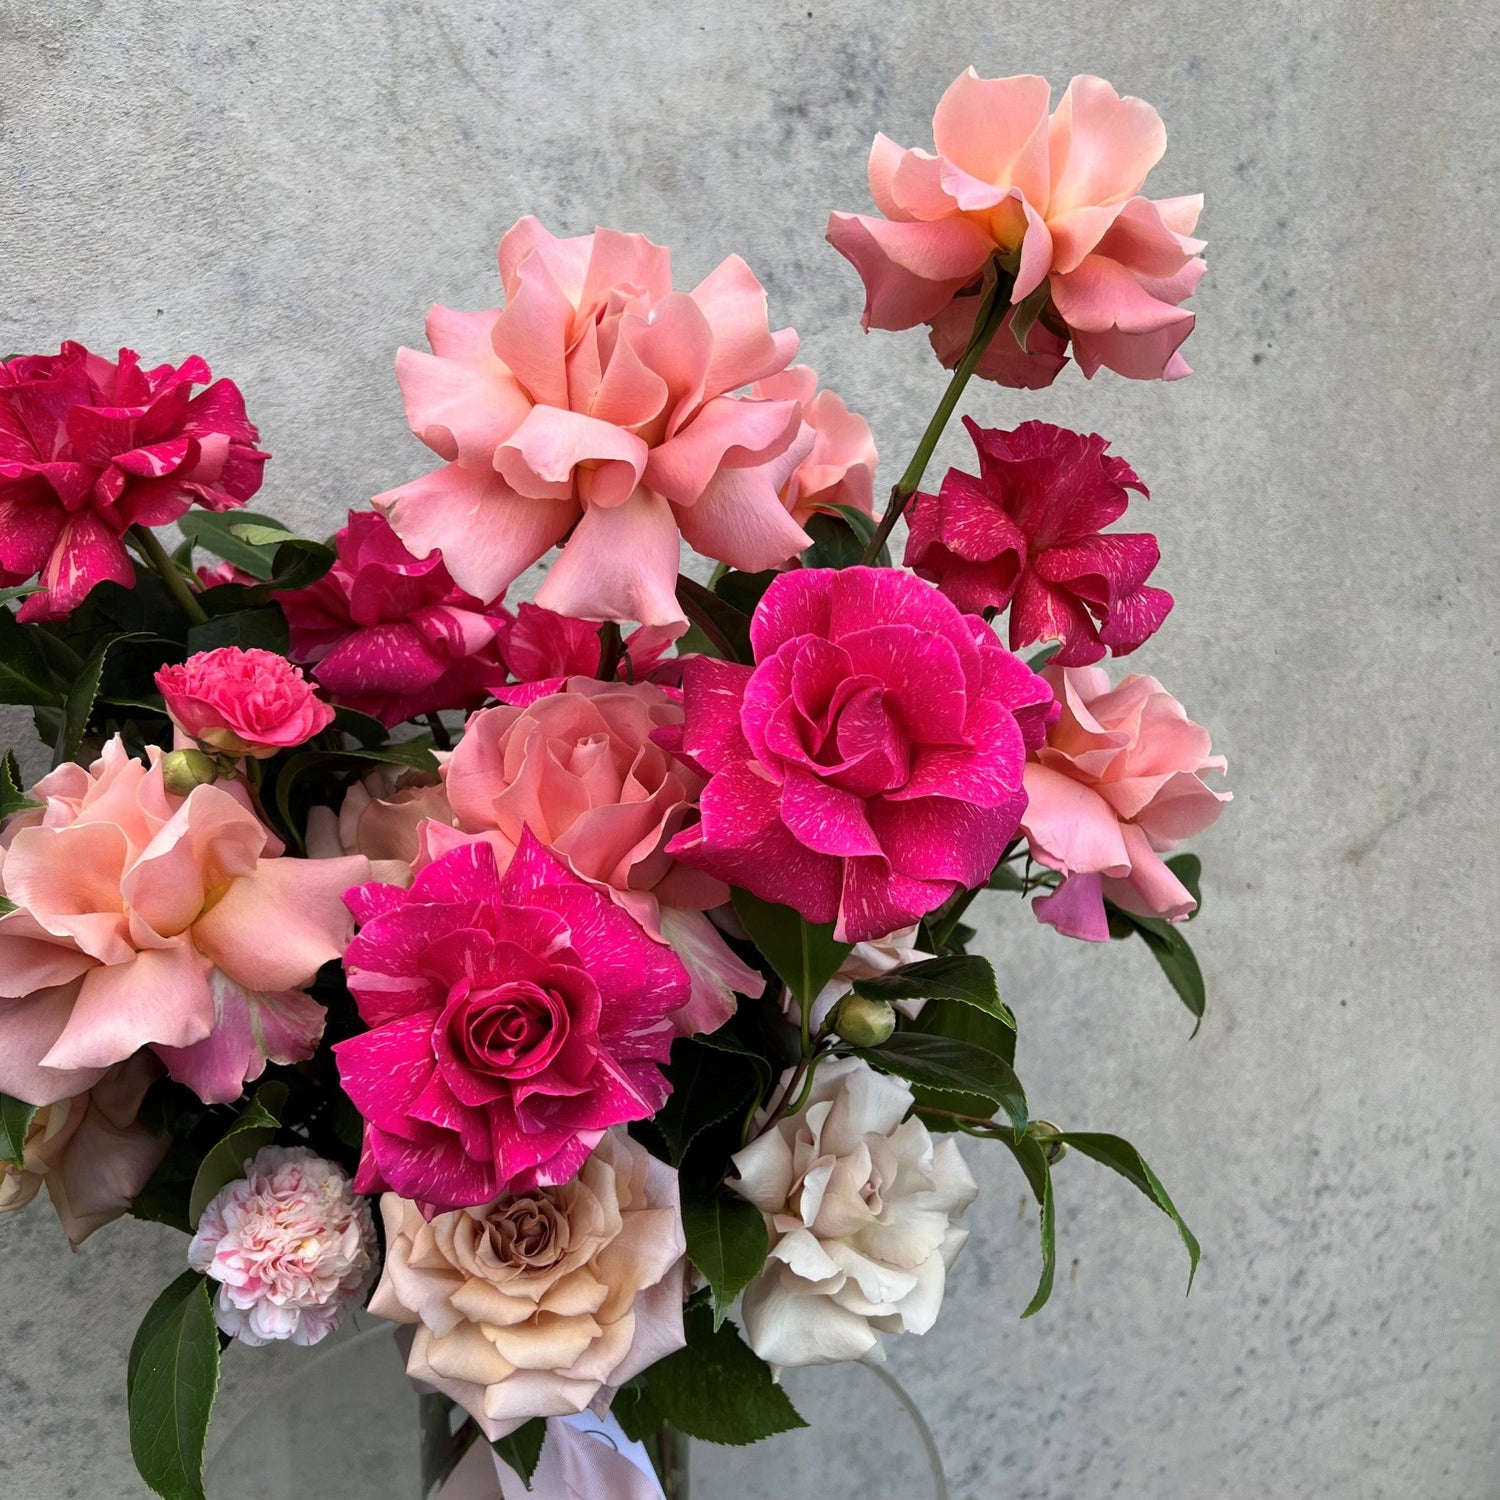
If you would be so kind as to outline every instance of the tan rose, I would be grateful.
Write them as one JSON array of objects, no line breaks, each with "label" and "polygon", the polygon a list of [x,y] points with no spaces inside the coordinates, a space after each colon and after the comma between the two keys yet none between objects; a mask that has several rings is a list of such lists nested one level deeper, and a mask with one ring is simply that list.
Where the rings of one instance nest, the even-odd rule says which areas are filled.
[{"label": "tan rose", "polygon": [[164,1137],[151,1134],[135,1119],[147,1088],[165,1070],[145,1051],[108,1070],[91,1089],[37,1109],[28,1129],[21,1168],[0,1161],[0,1214],[26,1207],[44,1184],[69,1241],[76,1249],[91,1233],[124,1213],[159,1164],[170,1142]]},{"label": "tan rose", "polygon": [[492,1441],[535,1417],[581,1413],[606,1387],[616,1387],[684,1343],[682,1316],[684,1249],[676,1173],[618,1130],[610,1130],[572,1181],[425,1219],[413,1203],[390,1193],[381,1198],[387,1245],[384,1273],[369,1308],[380,1317],[416,1327],[406,1366],[411,1378],[439,1390],[469,1411]]},{"label": "tan rose", "polygon": [[[306,842],[309,855],[315,859],[361,854],[370,859],[374,880],[409,887],[421,852],[421,828],[428,819],[450,827],[456,821],[441,783],[419,771],[392,765],[377,766],[349,787],[337,815],[328,807],[315,807],[309,811]],[[446,751],[438,753],[440,762],[447,759]]]},{"label": "tan rose", "polygon": [[729,1184],[765,1214],[771,1241],[767,1265],[745,1292],[741,1311],[748,1343],[772,1365],[795,1366],[881,1358],[880,1333],[926,1332],[936,1319],[944,1295],[946,1272],[969,1234],[958,1222],[978,1190],[952,1139],[935,1142],[923,1122],[907,1116],[914,1098],[908,1085],[849,1057],[821,1065],[806,1103],[732,1157],[740,1177]]}]

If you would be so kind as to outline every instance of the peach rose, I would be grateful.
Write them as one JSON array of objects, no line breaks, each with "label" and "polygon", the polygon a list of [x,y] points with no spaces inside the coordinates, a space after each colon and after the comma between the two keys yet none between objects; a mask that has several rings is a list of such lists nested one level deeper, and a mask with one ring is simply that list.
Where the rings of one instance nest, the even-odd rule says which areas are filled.
[{"label": "peach rose", "polygon": [[607,1388],[616,1387],[683,1344],[684,1241],[676,1173],[618,1129],[611,1129],[571,1181],[425,1219],[415,1204],[390,1193],[382,1197],[387,1262],[369,1309],[378,1316],[415,1327],[406,1369],[412,1378],[435,1388],[469,1411],[491,1441],[535,1418],[582,1412]]},{"label": "peach rose", "polygon": [[94,1086],[109,1068],[149,1045],[176,1078],[209,1103],[228,1102],[271,1061],[290,1062],[310,1056],[323,1029],[324,1009],[302,991],[323,963],[341,956],[352,928],[342,893],[370,876],[364,857],[318,860],[278,858],[267,827],[221,785],[198,785],[186,797],[169,794],[163,782],[160,751],[152,746],[150,765],[131,758],[117,735],[90,768],[67,762],[37,784],[31,796],[44,806],[9,819],[0,838],[0,891],[14,907],[0,916],[0,1090],[33,1104],[49,1104]]},{"label": "peach rose", "polygon": [[136,1120],[146,1089],[164,1070],[148,1052],[139,1052],[127,1061],[109,1069],[91,1089],[38,1108],[28,1130],[21,1167],[0,1162],[0,1214],[27,1206],[44,1185],[69,1241],[75,1249],[98,1228],[124,1214],[157,1167],[170,1144],[169,1138],[152,1133]]},{"label": "peach rose", "polygon": [[759,993],[764,980],[737,959],[704,913],[729,901],[725,883],[684,866],[663,852],[667,842],[684,827],[697,801],[704,779],[653,741],[657,729],[682,724],[683,711],[675,696],[656,684],[608,682],[573,676],[562,690],[521,707],[505,704],[475,714],[445,768],[445,788],[462,837],[431,823],[423,832],[433,855],[465,837],[480,836],[495,848],[503,874],[526,827],[575,874],[610,895],[653,938],[674,947],[693,980],[692,999],[674,1019],[682,1033],[715,1029],[733,1012],[733,992]]},{"label": "peach rose", "polygon": [[1056,890],[1032,903],[1038,918],[1068,935],[1098,942],[1109,938],[1103,897],[1129,912],[1177,921],[1194,911],[1195,900],[1159,856],[1213,823],[1232,794],[1213,790],[1202,780],[1205,773],[1226,771],[1225,757],[1212,755],[1208,731],[1189,720],[1182,706],[1151,676],[1129,675],[1115,688],[1102,668],[1048,668],[1043,673],[1063,708],[1044,745],[1026,765],[1023,779],[1029,802],[1021,821],[1034,860],[1066,876]]},{"label": "peach rose", "polygon": [[[410,886],[414,866],[421,857],[421,828],[428,820],[452,827],[455,819],[442,784],[419,771],[388,764],[376,767],[349,787],[337,814],[329,807],[315,807],[309,812],[306,836],[308,855],[317,859],[361,854],[371,862],[372,878],[384,883]],[[437,752],[440,763],[447,761],[447,752]]]},{"label": "peach rose", "polygon": [[780,489],[782,502],[799,526],[805,526],[815,512],[837,506],[849,506],[871,516],[873,512],[873,480],[878,456],[869,424],[863,417],[849,411],[842,399],[830,390],[817,391],[817,373],[806,365],[796,365],[751,385],[750,396],[769,401],[795,400],[803,432],[812,434],[812,448]]}]

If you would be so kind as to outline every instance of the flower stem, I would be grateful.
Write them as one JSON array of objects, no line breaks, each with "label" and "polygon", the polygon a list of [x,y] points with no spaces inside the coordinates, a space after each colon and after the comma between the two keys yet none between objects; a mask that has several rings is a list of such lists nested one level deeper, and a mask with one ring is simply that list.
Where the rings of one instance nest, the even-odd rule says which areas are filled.
[{"label": "flower stem", "polygon": [[166,552],[160,541],[152,531],[138,523],[129,529],[129,537],[160,576],[182,610],[194,624],[205,624],[208,617],[181,573]]},{"label": "flower stem", "polygon": [[599,632],[600,656],[596,676],[601,681],[615,681],[624,651],[622,636],[619,624],[611,619],[602,622]]},{"label": "flower stem", "polygon": [[873,563],[918,488],[938,442],[971,376],[1000,326],[1009,307],[1009,293],[1015,280],[996,263],[994,281],[982,297],[969,343],[933,415],[923,432],[911,461],[891,492],[887,507],[875,532],[861,557],[861,564],[867,566]]},{"label": "flower stem", "polygon": [[689,1500],[689,1443],[687,1437],[668,1423],[663,1423],[652,1438],[648,1452],[661,1484],[665,1500]]},{"label": "flower stem", "polygon": [[451,737],[446,726],[437,712],[433,711],[423,715],[423,720],[428,726],[433,736],[434,744],[438,750],[446,751],[452,749],[452,742]]}]

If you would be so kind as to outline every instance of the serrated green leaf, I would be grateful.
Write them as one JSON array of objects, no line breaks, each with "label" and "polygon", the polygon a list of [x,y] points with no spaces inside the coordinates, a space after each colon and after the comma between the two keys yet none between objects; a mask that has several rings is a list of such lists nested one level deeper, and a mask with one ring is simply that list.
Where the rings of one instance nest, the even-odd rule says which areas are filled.
[{"label": "serrated green leaf", "polygon": [[853,946],[833,941],[834,924],[810,924],[791,908],[769,902],[736,888],[732,892],[734,909],[747,933],[772,968],[802,1004],[809,1005],[838,970]]},{"label": "serrated green leaf", "polygon": [[[911,1031],[923,1034],[945,1036],[975,1045],[998,1055],[1009,1065],[1014,1066],[1016,1033],[998,1019],[975,1008],[959,1006],[927,1006],[909,1027]],[[929,1090],[913,1084],[913,1091],[918,1104],[980,1118],[991,1118],[997,1110],[994,1102],[977,1095]],[[928,1119],[929,1128],[937,1130],[958,1128],[939,1115]]]},{"label": "serrated green leaf", "polygon": [[19,1170],[24,1164],[26,1137],[38,1107],[4,1094],[0,1092],[0,1160]]},{"label": "serrated green leaf", "polygon": [[219,1381],[220,1345],[205,1277],[190,1270],[172,1282],[150,1307],[132,1343],[127,1366],[127,1386],[131,1449],[140,1476],[164,1500],[205,1500],[203,1481],[204,1444]]},{"label": "serrated green leaf", "polygon": [[1123,1138],[1104,1133],[1063,1131],[1036,1135],[1041,1142],[1056,1141],[1066,1144],[1081,1154],[1101,1163],[1125,1178],[1154,1203],[1172,1220],[1189,1255],[1190,1265],[1188,1288],[1190,1292],[1201,1254],[1199,1243],[1180,1215],[1164,1187],[1136,1148]]},{"label": "serrated green leaf", "polygon": [[259,579],[268,580],[273,576],[275,547],[255,545],[237,533],[239,528],[266,527],[283,539],[287,534],[274,517],[245,511],[222,513],[193,509],[177,520],[179,532],[197,545]]},{"label": "serrated green leaf", "polygon": [[675,1040],[666,1074],[673,1090],[653,1120],[669,1148],[671,1165],[678,1168],[695,1138],[705,1129],[746,1106],[757,1083],[757,1072],[746,1059],[732,1051],[705,1045],[702,1037]]},{"label": "serrated green leaf", "polygon": [[1049,642],[1027,659],[1026,664],[1031,671],[1039,673],[1062,648],[1063,642],[1059,640]]},{"label": "serrated green leaf", "polygon": [[500,1459],[516,1472],[525,1488],[529,1490],[546,1440],[547,1428],[546,1418],[534,1417],[506,1436],[492,1441],[491,1446]]},{"label": "serrated green leaf", "polygon": [[1185,920],[1191,921],[1201,912],[1202,906],[1201,879],[1202,872],[1201,861],[1197,855],[1190,853],[1183,853],[1167,858],[1164,862],[1193,898],[1196,904],[1194,909]]},{"label": "serrated green leaf", "polygon": [[283,655],[289,652],[289,633],[285,617],[278,606],[272,604],[254,606],[210,618],[205,623],[192,625],[187,634],[187,643],[190,654],[231,646],[247,649],[264,649]]},{"label": "serrated green leaf", "polygon": [[0,703],[31,706],[43,705],[54,706],[61,704],[63,694],[55,687],[38,642],[36,627],[21,625],[8,608],[0,607]]},{"label": "serrated green leaf", "polygon": [[1044,1306],[1050,1297],[1054,1285],[1056,1258],[1055,1209],[1051,1174],[1046,1151],[1036,1139],[1028,1134],[1018,1141],[1005,1143],[1021,1166],[1039,1208],[1042,1267],[1036,1291],[1021,1317],[1030,1318]]},{"label": "serrated green leaf", "polygon": [[688,1309],[683,1316],[688,1346],[664,1358],[618,1393],[611,1408],[629,1437],[641,1440],[667,1422],[685,1435],[704,1441],[739,1446],[806,1425],[781,1387],[772,1381],[770,1368],[746,1346],[732,1321],[715,1328],[708,1307]]},{"label": "serrated green leaf", "polygon": [[768,1233],[761,1210],[745,1200],[714,1196],[705,1198],[684,1198],[680,1207],[689,1259],[707,1280],[712,1294],[712,1310],[715,1331],[721,1326],[735,1297],[763,1270],[769,1247]]},{"label": "serrated green leaf", "polygon": [[954,955],[914,962],[875,977],[853,981],[852,987],[856,993],[869,998],[891,1001],[905,999],[954,1000],[986,1012],[1014,1029],[1015,1021],[1008,1007],[1001,1001],[993,968],[989,961],[978,955]]},{"label": "serrated green leaf", "polygon": [[82,666],[67,693],[63,706],[61,734],[54,753],[54,766],[76,759],[87,729],[97,696],[107,654],[120,641],[142,638],[142,633],[132,633],[127,635],[111,635],[100,640]]},{"label": "serrated green leaf", "polygon": [[189,1200],[189,1217],[195,1227],[209,1203],[223,1187],[244,1176],[244,1162],[264,1147],[273,1143],[288,1093],[286,1084],[273,1080],[262,1085],[220,1140],[205,1155],[194,1180]]},{"label": "serrated green leaf", "polygon": [[1106,911],[1111,937],[1123,937],[1135,933],[1143,940],[1186,1008],[1200,1023],[1206,1008],[1206,992],[1202,973],[1192,949],[1179,926],[1158,918],[1138,916],[1122,910],[1106,900]]},{"label": "serrated green leaf", "polygon": [[923,1087],[943,1092],[977,1095],[1001,1107],[1018,1135],[1025,1130],[1029,1117],[1024,1092],[1011,1065],[995,1052],[957,1039],[911,1031],[898,1031],[878,1048],[853,1048],[854,1053],[875,1067]]},{"label": "serrated green leaf", "polygon": [[16,812],[39,809],[43,805],[27,797],[17,759],[13,749],[8,749],[0,759],[0,821]]}]

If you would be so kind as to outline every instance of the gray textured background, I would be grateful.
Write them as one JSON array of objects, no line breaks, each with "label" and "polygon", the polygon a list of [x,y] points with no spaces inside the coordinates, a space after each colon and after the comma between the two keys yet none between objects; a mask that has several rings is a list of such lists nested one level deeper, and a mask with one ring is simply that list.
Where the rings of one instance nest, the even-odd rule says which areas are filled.
[{"label": "gray textured background", "polygon": [[[828,381],[871,419],[888,464],[903,464],[941,383],[921,335],[859,335],[857,278],[820,238],[827,210],[867,206],[862,163],[874,130],[922,145],[938,92],[971,59],[986,73],[1095,71],[1158,105],[1173,141],[1154,192],[1206,191],[1210,264],[1187,382],[1164,388],[1067,374],[1047,393],[973,390],[966,408],[997,424],[1038,416],[1104,431],[1147,480],[1177,611],[1134,663],[1163,677],[1229,755],[1236,802],[1200,846],[1208,869],[1205,914],[1194,933],[1212,995],[1198,1039],[1142,949],[1070,946],[1014,905],[989,909],[987,936],[1022,1024],[1022,1072],[1039,1113],[1133,1137],[1172,1189],[1207,1248],[1192,1298],[1171,1227],[1114,1178],[1076,1158],[1059,1170],[1061,1277],[1050,1308],[1018,1323],[1035,1275],[1035,1212],[1008,1157],[969,1150],[984,1189],[939,1328],[894,1350],[893,1366],[933,1419],[959,1496],[980,1500],[1438,1500],[1496,1496],[1500,1355],[1496,834],[1495,17],[1489,5],[1330,0],[1079,0],[1072,3],[522,4],[506,0],[156,0],[0,0],[0,350],[130,343],[153,361],[197,351],[241,384],[275,458],[258,504],[310,529],[431,463],[405,429],[390,362],[398,343],[419,341],[426,304],[492,305],[496,237],[524,211],[567,233],[609,223],[671,244],[685,285],[733,250],[744,254]],[[0,1489],[9,1500],[134,1496],[122,1410],[123,1354],[140,1312],[180,1264],[181,1239],[127,1222],[71,1258],[44,1206],[0,1224]],[[227,1401],[275,1366],[236,1350]]]}]

